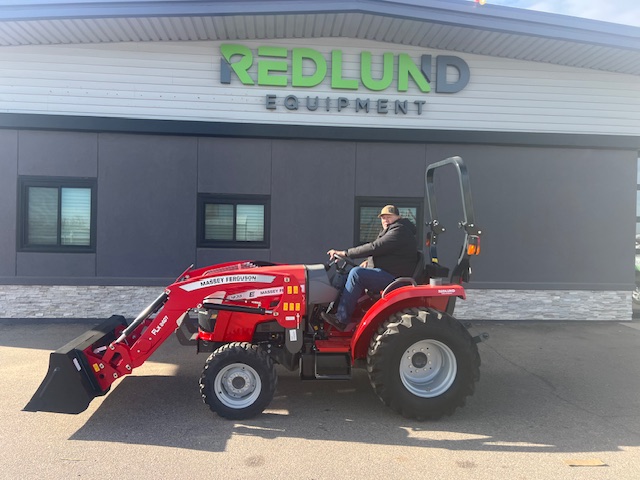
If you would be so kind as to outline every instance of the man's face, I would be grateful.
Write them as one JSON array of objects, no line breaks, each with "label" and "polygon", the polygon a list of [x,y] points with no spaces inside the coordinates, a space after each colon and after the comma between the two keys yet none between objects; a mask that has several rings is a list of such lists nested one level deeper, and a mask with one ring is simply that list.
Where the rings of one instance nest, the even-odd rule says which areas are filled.
[{"label": "man's face", "polygon": [[399,215],[385,214],[380,216],[383,229],[386,229],[389,225],[393,223],[401,217],[397,216]]}]

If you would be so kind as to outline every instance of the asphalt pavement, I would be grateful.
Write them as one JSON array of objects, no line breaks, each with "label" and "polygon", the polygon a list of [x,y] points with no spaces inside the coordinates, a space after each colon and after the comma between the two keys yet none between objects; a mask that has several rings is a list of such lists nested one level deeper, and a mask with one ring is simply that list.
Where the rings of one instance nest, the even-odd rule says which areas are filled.
[{"label": "asphalt pavement", "polygon": [[482,362],[480,382],[466,406],[442,420],[422,422],[404,419],[383,405],[373,393],[365,371],[357,370],[352,381],[299,381],[297,374],[279,369],[279,385],[274,399],[267,411],[255,419],[231,422],[214,415],[201,400],[197,384],[206,356],[180,345],[173,336],[145,364],[114,384],[110,393],[93,401],[88,410],[78,415],[21,411],[46,374],[49,354],[98,322],[74,321],[0,320],[0,479],[195,479],[366,479],[374,477],[389,479],[617,479],[640,479],[640,322],[471,322],[472,334],[487,332],[491,339],[479,345]]}]

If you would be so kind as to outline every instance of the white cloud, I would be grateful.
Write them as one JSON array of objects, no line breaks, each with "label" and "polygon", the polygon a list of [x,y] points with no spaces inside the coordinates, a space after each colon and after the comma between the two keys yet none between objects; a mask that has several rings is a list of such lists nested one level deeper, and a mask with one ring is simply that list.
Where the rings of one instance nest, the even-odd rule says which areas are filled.
[{"label": "white cloud", "polygon": [[621,24],[631,25],[640,27],[640,0],[487,0],[488,4],[500,5],[527,9],[591,19]]}]

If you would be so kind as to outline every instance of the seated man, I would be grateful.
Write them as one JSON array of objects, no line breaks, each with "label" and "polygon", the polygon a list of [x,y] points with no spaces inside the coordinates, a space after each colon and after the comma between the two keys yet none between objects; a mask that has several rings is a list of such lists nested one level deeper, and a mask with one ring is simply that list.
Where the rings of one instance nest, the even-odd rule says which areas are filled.
[{"label": "seated man", "polygon": [[377,238],[372,242],[341,251],[332,249],[327,252],[331,260],[337,255],[353,258],[369,257],[365,266],[355,267],[350,270],[335,315],[327,313],[322,313],[322,317],[325,321],[339,330],[344,331],[349,323],[359,297],[363,294],[365,289],[376,291],[382,290],[397,277],[412,276],[416,263],[417,244],[416,239],[416,228],[410,220],[400,217],[398,209],[393,205],[388,205],[383,208],[378,216],[381,220],[382,229]]}]

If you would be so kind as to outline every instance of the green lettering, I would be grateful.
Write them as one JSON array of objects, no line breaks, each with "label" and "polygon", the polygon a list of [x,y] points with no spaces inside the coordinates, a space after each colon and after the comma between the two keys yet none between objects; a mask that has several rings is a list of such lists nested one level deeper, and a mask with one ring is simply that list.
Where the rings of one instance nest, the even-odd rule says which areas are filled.
[{"label": "green lettering", "polygon": [[[220,46],[220,50],[224,58],[233,70],[242,84],[247,85],[254,85],[254,82],[247,72],[247,71],[251,66],[253,62],[253,55],[250,49],[246,46],[235,44],[225,44]],[[231,58],[235,55],[242,55],[241,59],[231,64]]]},{"label": "green lettering", "polygon": [[[258,62],[258,85],[263,86],[287,86],[288,81],[286,76],[276,75],[272,75],[271,72],[287,72],[288,68],[287,60],[270,60],[260,59]],[[287,58],[288,54],[288,50],[283,47],[258,47],[258,56],[262,57],[265,56],[270,57]]]},{"label": "green lettering", "polygon": [[342,78],[342,51],[338,50],[334,50],[331,52],[332,56],[331,88],[341,89],[354,90],[358,90],[358,80],[354,79],[346,79]]},{"label": "green lettering", "polygon": [[[292,48],[292,87],[313,87],[318,85],[323,81],[326,76],[327,70],[327,62],[320,52],[309,48]],[[309,60],[315,64],[315,73],[305,76],[303,72],[303,64],[304,60]]]},{"label": "green lettering", "polygon": [[399,54],[398,63],[398,92],[406,92],[408,89],[408,79],[410,75],[420,90],[424,93],[430,93],[430,84],[425,78],[421,71],[408,54],[401,53],[403,54]]},{"label": "green lettering", "polygon": [[372,62],[372,54],[369,52],[361,52],[361,77],[363,85],[370,90],[375,91],[380,91],[384,90],[390,86],[393,80],[393,54],[388,52],[383,54],[383,69],[382,78],[378,80],[372,78],[372,70],[371,66]]}]

